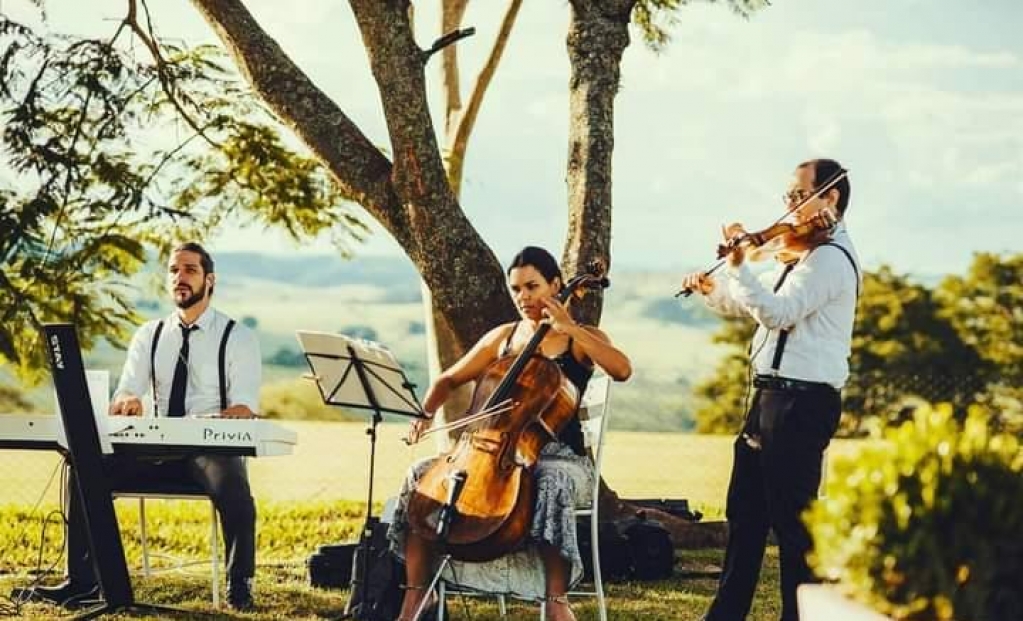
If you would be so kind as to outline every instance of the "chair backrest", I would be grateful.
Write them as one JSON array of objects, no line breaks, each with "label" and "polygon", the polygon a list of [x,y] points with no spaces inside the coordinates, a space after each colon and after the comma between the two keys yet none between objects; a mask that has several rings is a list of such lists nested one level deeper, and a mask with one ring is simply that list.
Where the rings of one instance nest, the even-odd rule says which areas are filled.
[{"label": "chair backrest", "polygon": [[609,376],[601,374],[592,377],[581,400],[580,407],[586,410],[585,414],[581,421],[585,447],[590,450],[596,472],[599,479],[604,442],[603,441],[608,421],[610,390],[612,382]]}]

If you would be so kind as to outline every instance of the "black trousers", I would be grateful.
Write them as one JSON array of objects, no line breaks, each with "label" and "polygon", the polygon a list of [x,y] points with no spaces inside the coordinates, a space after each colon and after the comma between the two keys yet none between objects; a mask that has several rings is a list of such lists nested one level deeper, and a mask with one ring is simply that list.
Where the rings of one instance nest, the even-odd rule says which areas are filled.
[{"label": "black trousers", "polygon": [[[248,481],[244,458],[225,456],[199,456],[158,462],[121,455],[112,455],[104,459],[104,473],[112,490],[128,492],[162,491],[169,492],[197,486],[211,498],[219,514],[224,541],[228,581],[253,578],[255,566],[255,528],[256,512]],[[73,469],[69,479],[67,499],[68,530],[67,543],[68,554],[67,571],[69,579],[78,584],[91,585],[97,582],[94,566],[89,554],[88,535]]]},{"label": "black trousers", "polygon": [[[822,455],[837,427],[841,411],[841,400],[838,391],[826,388],[811,391],[787,391],[760,389],[755,392],[743,432],[734,443],[734,463],[728,490],[726,514],[729,526],[729,537],[718,591],[706,617],[706,621],[743,621],[749,612],[758,580],[769,529],[773,529],[778,539],[780,554],[782,608],[781,620],[797,621],[796,588],[800,584],[814,581],[806,560],[811,544],[809,534],[801,519],[801,514],[816,496],[821,478]],[[751,446],[745,435],[759,439],[759,447]]]}]

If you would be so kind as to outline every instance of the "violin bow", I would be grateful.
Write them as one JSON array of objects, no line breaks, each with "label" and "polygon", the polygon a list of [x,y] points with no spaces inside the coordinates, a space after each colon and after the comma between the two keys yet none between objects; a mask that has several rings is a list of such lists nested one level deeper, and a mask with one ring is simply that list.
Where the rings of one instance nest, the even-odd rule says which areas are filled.
[{"label": "violin bow", "polygon": [[407,438],[402,439],[409,446],[416,444],[432,434],[443,431],[448,431],[461,428],[478,421],[500,415],[512,409],[516,405],[510,398],[496,404],[492,408],[482,410],[476,413],[462,418],[456,421],[428,429],[422,432],[414,443]]}]

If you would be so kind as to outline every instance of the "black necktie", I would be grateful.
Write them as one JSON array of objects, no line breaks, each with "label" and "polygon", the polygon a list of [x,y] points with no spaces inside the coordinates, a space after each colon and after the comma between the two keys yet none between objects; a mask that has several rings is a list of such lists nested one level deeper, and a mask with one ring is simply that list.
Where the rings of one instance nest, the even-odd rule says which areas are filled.
[{"label": "black necktie", "polygon": [[188,377],[189,337],[192,331],[199,328],[196,326],[187,326],[178,324],[182,331],[182,345],[177,360],[174,373],[167,414],[170,417],[182,417],[185,413],[185,395]]}]

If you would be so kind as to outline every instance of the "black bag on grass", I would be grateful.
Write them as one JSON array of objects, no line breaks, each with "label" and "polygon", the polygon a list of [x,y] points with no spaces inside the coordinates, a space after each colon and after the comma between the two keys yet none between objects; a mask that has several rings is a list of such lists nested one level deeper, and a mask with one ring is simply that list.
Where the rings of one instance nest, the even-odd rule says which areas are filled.
[{"label": "black bag on grass", "polygon": [[667,579],[672,576],[675,561],[673,544],[668,530],[659,521],[647,518],[645,512],[639,510],[635,517],[626,518],[617,524],[627,542],[632,566],[632,578],[636,580],[658,580]]},{"label": "black bag on grass", "polygon": [[355,551],[358,545],[354,543],[346,544],[331,544],[320,546],[317,551],[309,557],[307,564],[309,573],[310,585],[319,588],[347,588],[351,582],[353,561]]},{"label": "black bag on grass", "polygon": [[379,522],[378,518],[371,518],[363,534],[363,538],[353,557],[351,574],[354,578],[347,610],[353,619],[364,621],[393,621],[399,614],[403,594],[400,587],[404,578],[404,568],[396,556],[390,551],[386,536],[388,524]]},{"label": "black bag on grass", "polygon": [[[632,571],[632,564],[628,542],[614,521],[600,521],[598,528],[598,534],[600,549],[600,563],[602,580],[609,582],[621,581],[627,579]],[[583,517],[576,520],[578,545],[582,559],[584,574],[583,580],[587,582],[593,582],[593,568],[590,517]]]}]

